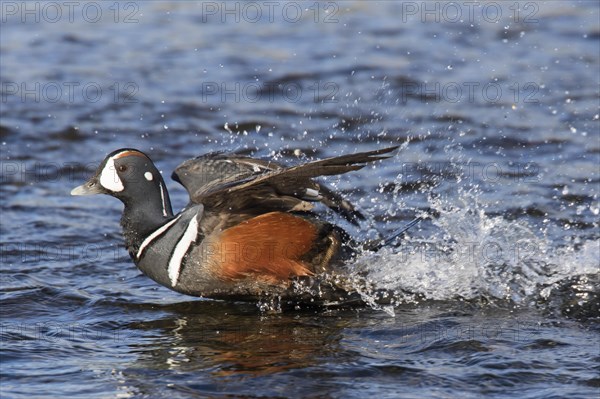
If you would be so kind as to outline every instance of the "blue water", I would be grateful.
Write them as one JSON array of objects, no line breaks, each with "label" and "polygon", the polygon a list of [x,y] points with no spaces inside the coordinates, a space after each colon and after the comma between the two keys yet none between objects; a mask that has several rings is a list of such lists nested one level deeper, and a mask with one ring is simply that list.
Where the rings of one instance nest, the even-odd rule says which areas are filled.
[{"label": "blue water", "polygon": [[[1,398],[357,397],[590,398],[600,395],[599,291],[600,79],[600,8],[596,1],[526,2],[359,2],[152,2],[45,3],[3,2],[0,28],[1,254]],[[343,225],[359,239],[390,232],[419,215],[430,215],[398,246],[363,255],[347,266],[350,274],[367,272],[372,285],[395,291],[400,304],[390,307],[372,304],[363,308],[279,311],[267,305],[230,303],[186,297],[156,285],[135,268],[123,247],[119,225],[121,203],[108,197],[70,198],[69,190],[83,182],[109,151],[132,146],[148,153],[166,177],[183,160],[214,150],[241,151],[290,163],[388,146],[401,145],[397,157],[350,174],[327,179],[369,216],[359,231]],[[176,210],[187,204],[186,192],[171,181],[167,182]]]}]

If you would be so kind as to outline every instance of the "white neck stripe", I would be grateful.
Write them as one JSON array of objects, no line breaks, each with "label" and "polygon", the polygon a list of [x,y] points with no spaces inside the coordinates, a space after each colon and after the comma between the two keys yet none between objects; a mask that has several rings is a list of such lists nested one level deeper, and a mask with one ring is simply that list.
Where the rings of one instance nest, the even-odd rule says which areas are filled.
[{"label": "white neck stripe", "polygon": [[165,200],[164,188],[162,182],[159,182],[159,186],[160,190],[162,204],[163,216],[167,217],[168,216],[167,212],[167,208]]},{"label": "white neck stripe", "polygon": [[177,244],[168,265],[168,273],[172,286],[175,287],[178,281],[181,268],[181,265],[183,258],[187,252],[192,242],[196,240],[198,232],[198,226],[197,215],[194,215],[180,240]]},{"label": "white neck stripe", "polygon": [[174,219],[166,223],[160,227],[147,237],[142,243],[135,257],[139,260],[146,246],[150,244],[153,240],[162,234],[168,229],[176,222],[178,221],[181,216],[181,214]]}]

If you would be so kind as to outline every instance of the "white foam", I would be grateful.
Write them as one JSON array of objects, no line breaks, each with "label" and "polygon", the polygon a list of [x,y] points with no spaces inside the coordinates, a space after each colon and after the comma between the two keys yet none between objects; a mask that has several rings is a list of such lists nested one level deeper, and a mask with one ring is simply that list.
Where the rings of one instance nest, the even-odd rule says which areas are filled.
[{"label": "white foam", "polygon": [[[561,243],[559,247],[544,232],[531,226],[524,220],[513,220],[486,214],[475,198],[463,193],[459,198],[459,204],[450,204],[448,200],[430,200],[430,206],[440,214],[433,220],[436,231],[428,232],[425,238],[410,238],[403,240],[398,248],[385,248],[376,253],[361,255],[350,268],[357,272],[368,272],[369,279],[378,288],[414,293],[432,300],[474,299],[483,298],[509,300],[519,303],[527,303],[540,294],[540,288],[573,276],[597,272],[597,260],[600,256],[600,245],[597,239]],[[419,235],[418,230],[412,230],[408,233],[414,237]]]}]

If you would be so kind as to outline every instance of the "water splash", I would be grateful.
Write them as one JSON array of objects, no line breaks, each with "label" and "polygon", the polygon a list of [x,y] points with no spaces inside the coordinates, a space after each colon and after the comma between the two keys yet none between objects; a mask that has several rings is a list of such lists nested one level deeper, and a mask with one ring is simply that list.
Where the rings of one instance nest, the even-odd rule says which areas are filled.
[{"label": "water splash", "polygon": [[489,216],[478,202],[475,191],[459,191],[459,196],[452,199],[430,198],[429,205],[438,216],[431,220],[434,232],[426,238],[407,238],[396,248],[385,248],[376,253],[367,253],[358,258],[352,266],[354,273],[368,273],[370,281],[378,287],[395,292],[405,301],[418,300],[422,298],[434,300],[453,300],[457,299],[494,301],[500,300],[522,305],[532,305],[541,297],[547,296],[564,280],[575,276],[598,273],[598,261],[600,257],[600,241],[596,239],[584,240],[578,239],[560,246],[550,241],[545,232],[534,228],[524,220],[511,220],[501,216]]}]

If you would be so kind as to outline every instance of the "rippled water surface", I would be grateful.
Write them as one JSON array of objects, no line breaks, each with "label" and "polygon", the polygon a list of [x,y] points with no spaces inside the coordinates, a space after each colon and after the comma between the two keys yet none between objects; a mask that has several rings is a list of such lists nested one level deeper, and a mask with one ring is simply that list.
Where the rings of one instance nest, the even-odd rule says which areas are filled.
[{"label": "rippled water surface", "polygon": [[[219,397],[434,397],[589,398],[599,396],[599,225],[600,105],[599,5],[594,1],[445,3],[395,2],[341,2],[169,3],[165,2],[77,3],[71,10],[63,3],[39,3],[3,2],[0,40],[2,205],[1,224],[1,394],[2,398]],[[205,300],[183,296],[156,285],[137,270],[124,251],[118,222],[122,206],[115,199],[69,197],[69,190],[85,180],[108,151],[123,147],[137,147],[150,155],[167,177],[181,161],[214,150],[241,151],[290,163],[401,144],[397,157],[330,181],[369,216],[360,232],[345,225],[359,239],[393,231],[419,215],[429,215],[399,246],[361,255],[348,266],[350,273],[367,273],[374,286],[394,291],[399,303],[392,308],[374,304],[360,308],[308,309],[281,312],[262,306]],[[168,181],[174,208],[181,209],[188,199],[185,190]]]}]

